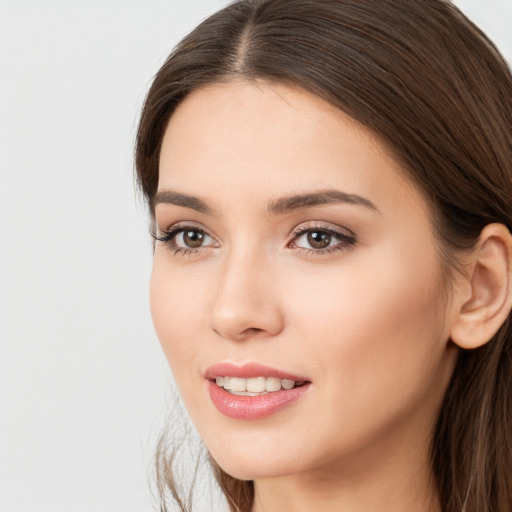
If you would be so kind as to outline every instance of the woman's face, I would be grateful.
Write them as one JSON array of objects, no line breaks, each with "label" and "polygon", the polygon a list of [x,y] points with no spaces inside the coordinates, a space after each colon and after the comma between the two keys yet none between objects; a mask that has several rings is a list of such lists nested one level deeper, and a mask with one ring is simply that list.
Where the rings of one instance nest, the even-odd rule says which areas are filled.
[{"label": "woman's face", "polygon": [[281,85],[233,83],[207,87],[192,93],[179,107],[169,122],[162,145],[156,209],[157,236],[151,285],[151,308],[154,325],[187,409],[210,453],[223,469],[238,478],[252,479],[329,471],[329,475],[368,470],[378,462],[389,467],[403,458],[421,456],[428,451],[428,443],[455,360],[455,352],[448,342],[452,313],[443,282],[427,203],[382,144],[369,131],[323,101],[302,90]]}]

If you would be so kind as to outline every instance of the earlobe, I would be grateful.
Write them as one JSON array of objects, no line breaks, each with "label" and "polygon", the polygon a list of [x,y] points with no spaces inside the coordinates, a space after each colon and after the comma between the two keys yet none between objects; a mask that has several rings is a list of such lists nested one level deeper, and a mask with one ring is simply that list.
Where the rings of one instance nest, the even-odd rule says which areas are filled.
[{"label": "earlobe", "polygon": [[505,225],[496,223],[487,225],[482,231],[471,263],[468,267],[468,280],[471,292],[469,298],[464,300],[451,327],[451,340],[460,347],[466,349],[472,349],[482,346],[492,338],[509,315],[512,307],[512,237]]}]

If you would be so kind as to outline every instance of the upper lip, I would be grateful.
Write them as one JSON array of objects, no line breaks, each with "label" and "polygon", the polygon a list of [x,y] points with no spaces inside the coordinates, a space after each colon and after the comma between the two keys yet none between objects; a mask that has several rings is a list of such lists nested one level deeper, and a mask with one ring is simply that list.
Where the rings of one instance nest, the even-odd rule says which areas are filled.
[{"label": "upper lip", "polygon": [[307,382],[311,381],[307,377],[301,376],[264,365],[256,363],[249,363],[238,365],[231,362],[221,362],[210,367],[205,371],[205,379],[213,380],[217,377],[231,377],[244,378],[267,377],[276,377],[282,379],[292,380],[296,382]]}]

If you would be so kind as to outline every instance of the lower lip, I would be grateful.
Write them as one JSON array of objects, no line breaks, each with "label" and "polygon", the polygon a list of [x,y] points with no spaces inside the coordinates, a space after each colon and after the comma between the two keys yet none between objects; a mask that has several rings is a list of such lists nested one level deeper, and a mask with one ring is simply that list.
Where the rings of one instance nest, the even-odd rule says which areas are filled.
[{"label": "lower lip", "polygon": [[230,393],[218,386],[215,382],[209,381],[209,391],[211,399],[216,408],[223,414],[234,419],[249,420],[261,419],[269,416],[283,409],[297,400],[309,389],[309,383],[289,390],[282,390],[257,396],[251,396],[235,395]]}]

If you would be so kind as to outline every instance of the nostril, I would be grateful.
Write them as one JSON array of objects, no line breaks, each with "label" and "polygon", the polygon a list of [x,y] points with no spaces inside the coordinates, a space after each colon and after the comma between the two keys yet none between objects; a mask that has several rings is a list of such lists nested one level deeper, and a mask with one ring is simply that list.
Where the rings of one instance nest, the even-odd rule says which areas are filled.
[{"label": "nostril", "polygon": [[221,337],[235,341],[244,341],[256,337],[271,337],[279,333],[284,327],[283,318],[279,307],[270,300],[263,301],[252,298],[241,298],[237,295],[230,296],[227,289],[222,288],[223,294],[218,296],[213,303],[208,322],[211,330]]},{"label": "nostril", "polygon": [[263,332],[263,329],[259,328],[249,328],[240,333],[240,337],[243,337],[260,333],[261,332]]}]

